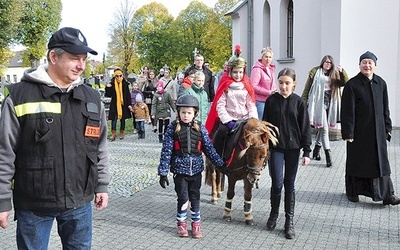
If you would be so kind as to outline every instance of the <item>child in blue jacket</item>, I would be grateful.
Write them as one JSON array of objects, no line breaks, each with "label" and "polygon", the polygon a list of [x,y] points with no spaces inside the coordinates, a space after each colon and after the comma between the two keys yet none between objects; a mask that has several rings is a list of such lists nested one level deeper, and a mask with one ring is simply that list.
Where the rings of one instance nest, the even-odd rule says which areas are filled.
[{"label": "child in blue jacket", "polygon": [[169,124],[165,134],[158,172],[160,176],[160,185],[164,188],[169,185],[167,174],[170,170],[173,174],[175,189],[178,197],[177,212],[177,221],[178,235],[181,237],[188,237],[188,232],[186,226],[187,211],[190,203],[192,234],[192,238],[202,238],[200,226],[200,191],[204,166],[203,151],[216,168],[220,169],[223,173],[227,174],[227,170],[222,159],[218,154],[210,141],[208,133],[204,126],[194,118],[198,115],[199,104],[198,99],[191,95],[187,94],[179,97],[176,104],[178,111],[178,119]]}]

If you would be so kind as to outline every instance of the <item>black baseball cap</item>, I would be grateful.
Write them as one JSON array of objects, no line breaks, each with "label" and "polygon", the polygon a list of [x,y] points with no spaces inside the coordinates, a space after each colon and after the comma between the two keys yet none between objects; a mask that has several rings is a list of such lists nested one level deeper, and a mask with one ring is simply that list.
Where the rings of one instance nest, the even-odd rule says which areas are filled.
[{"label": "black baseball cap", "polygon": [[85,37],[79,29],[68,27],[64,27],[59,30],[52,35],[47,46],[49,50],[56,48],[60,48],[72,54],[83,54],[90,53],[94,55],[98,54],[94,49],[89,48]]}]

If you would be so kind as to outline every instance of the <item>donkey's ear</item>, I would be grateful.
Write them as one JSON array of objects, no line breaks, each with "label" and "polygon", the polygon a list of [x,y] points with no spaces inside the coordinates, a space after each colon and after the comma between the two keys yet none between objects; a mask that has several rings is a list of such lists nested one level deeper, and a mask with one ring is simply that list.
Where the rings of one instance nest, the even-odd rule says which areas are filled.
[{"label": "donkey's ear", "polygon": [[265,143],[269,141],[270,137],[268,132],[264,132],[261,136],[262,141]]},{"label": "donkey's ear", "polygon": [[244,136],[247,137],[251,134],[251,131],[250,131],[246,129],[244,129]]}]

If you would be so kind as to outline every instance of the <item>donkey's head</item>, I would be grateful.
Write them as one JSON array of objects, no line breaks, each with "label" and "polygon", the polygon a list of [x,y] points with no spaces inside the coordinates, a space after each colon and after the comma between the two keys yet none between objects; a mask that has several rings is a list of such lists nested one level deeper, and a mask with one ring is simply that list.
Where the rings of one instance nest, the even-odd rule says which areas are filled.
[{"label": "donkey's head", "polygon": [[260,121],[257,119],[249,119],[247,123],[243,126],[243,136],[245,147],[240,153],[239,158],[245,157],[246,163],[245,168],[247,172],[247,180],[252,184],[256,184],[258,181],[263,170],[265,169],[269,155],[270,141],[274,146],[277,142],[276,134],[277,132],[277,128],[271,124],[264,121]]}]

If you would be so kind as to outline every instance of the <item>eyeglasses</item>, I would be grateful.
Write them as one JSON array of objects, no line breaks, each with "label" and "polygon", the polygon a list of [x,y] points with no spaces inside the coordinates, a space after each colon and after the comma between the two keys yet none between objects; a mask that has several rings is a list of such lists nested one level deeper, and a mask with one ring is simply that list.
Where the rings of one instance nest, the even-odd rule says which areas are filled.
[{"label": "eyeglasses", "polygon": [[332,62],[328,61],[326,61],[323,63],[332,64]]},{"label": "eyeglasses", "polygon": [[116,75],[116,77],[122,77],[122,75]]}]

